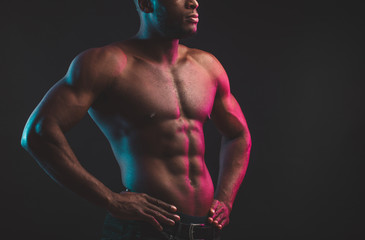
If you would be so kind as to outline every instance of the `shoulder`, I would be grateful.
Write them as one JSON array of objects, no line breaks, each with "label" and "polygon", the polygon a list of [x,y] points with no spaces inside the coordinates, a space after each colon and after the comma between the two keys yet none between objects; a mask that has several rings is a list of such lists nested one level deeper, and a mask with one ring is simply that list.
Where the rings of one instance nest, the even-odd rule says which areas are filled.
[{"label": "shoulder", "polygon": [[222,65],[219,61],[213,54],[206,51],[194,48],[187,48],[186,46],[186,52],[187,56],[191,58],[199,64],[210,73],[212,77],[217,78],[218,78],[223,75],[225,75],[225,71]]},{"label": "shoulder", "polygon": [[208,52],[199,49],[191,48],[187,48],[187,56],[193,59],[203,67],[210,75],[212,79],[216,82],[219,91],[220,90],[229,91],[229,82],[227,74],[224,68],[217,58],[212,54]]},{"label": "shoulder", "polygon": [[200,49],[194,48],[189,48],[183,45],[181,45],[185,52],[187,57],[191,57],[192,58],[200,64],[208,66],[212,64],[219,64],[219,62],[214,55],[210,53]]},{"label": "shoulder", "polygon": [[85,74],[89,76],[106,76],[115,74],[119,71],[123,69],[125,62],[126,57],[122,50],[116,46],[112,45],[108,45],[103,47],[97,48],[92,48],[84,51],[75,57],[70,66],[68,73],[75,74]]},{"label": "shoulder", "polygon": [[116,46],[112,45],[108,45],[103,47],[87,49],[76,56],[71,63],[67,72],[64,79],[68,84],[81,87],[100,87],[110,85],[114,80],[120,73],[124,68],[126,60],[125,55],[121,49]]}]

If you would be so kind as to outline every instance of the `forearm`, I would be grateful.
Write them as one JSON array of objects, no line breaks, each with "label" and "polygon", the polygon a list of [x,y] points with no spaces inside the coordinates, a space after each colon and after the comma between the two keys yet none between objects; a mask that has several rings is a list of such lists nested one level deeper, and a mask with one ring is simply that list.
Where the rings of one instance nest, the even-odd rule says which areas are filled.
[{"label": "forearm", "polygon": [[231,209],[238,190],[242,182],[246,172],[249,160],[250,151],[251,147],[251,141],[249,133],[248,132],[232,139],[228,139],[225,137],[223,137],[221,146],[220,155],[220,166],[217,187],[215,194],[215,199],[223,202]]},{"label": "forearm", "polygon": [[112,195],[112,191],[103,184],[82,167],[73,152],[61,130],[57,127],[53,127],[42,131],[42,133],[37,133],[34,129],[24,133],[22,144],[25,149],[36,159],[38,163],[52,179],[61,185],[67,188],[91,202],[102,207],[107,207]]}]

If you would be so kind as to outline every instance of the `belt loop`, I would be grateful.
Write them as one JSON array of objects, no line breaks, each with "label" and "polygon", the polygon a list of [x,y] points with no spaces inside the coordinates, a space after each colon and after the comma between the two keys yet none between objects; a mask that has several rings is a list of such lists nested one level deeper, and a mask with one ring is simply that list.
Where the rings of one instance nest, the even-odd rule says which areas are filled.
[{"label": "belt loop", "polygon": [[212,232],[213,240],[215,240],[215,234],[216,232],[214,227],[212,227]]},{"label": "belt loop", "polygon": [[213,240],[220,239],[219,237],[220,237],[221,230],[214,227],[212,227],[212,230]]},{"label": "belt loop", "polygon": [[177,228],[177,231],[175,232],[175,236],[181,232],[182,230],[182,225],[180,221],[176,223],[178,224]]},{"label": "belt loop", "polygon": [[173,234],[174,238],[172,239],[179,239],[178,237],[180,232],[182,231],[182,225],[180,221],[176,222],[175,221],[174,232],[174,236]]}]

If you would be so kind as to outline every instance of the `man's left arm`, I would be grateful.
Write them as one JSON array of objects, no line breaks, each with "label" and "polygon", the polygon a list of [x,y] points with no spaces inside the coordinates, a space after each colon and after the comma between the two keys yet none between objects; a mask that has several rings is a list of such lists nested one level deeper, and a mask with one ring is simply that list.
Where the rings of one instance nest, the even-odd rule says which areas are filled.
[{"label": "man's left arm", "polygon": [[222,135],[220,154],[219,174],[215,197],[210,210],[210,216],[208,220],[220,229],[229,223],[229,216],[238,190],[242,182],[246,172],[249,160],[251,145],[251,139],[246,120],[238,103],[231,93],[228,77],[225,71],[218,61],[214,71],[217,82],[217,91],[211,115],[214,124]]}]

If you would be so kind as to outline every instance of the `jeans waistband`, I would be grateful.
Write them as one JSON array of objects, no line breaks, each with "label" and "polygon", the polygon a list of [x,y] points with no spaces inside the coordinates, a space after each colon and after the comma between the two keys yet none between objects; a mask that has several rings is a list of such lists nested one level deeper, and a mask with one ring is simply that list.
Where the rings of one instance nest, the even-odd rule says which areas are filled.
[{"label": "jeans waistband", "polygon": [[180,212],[176,212],[176,214],[180,216],[180,220],[182,223],[189,224],[206,224],[208,219],[208,216],[193,216],[185,214]]}]

